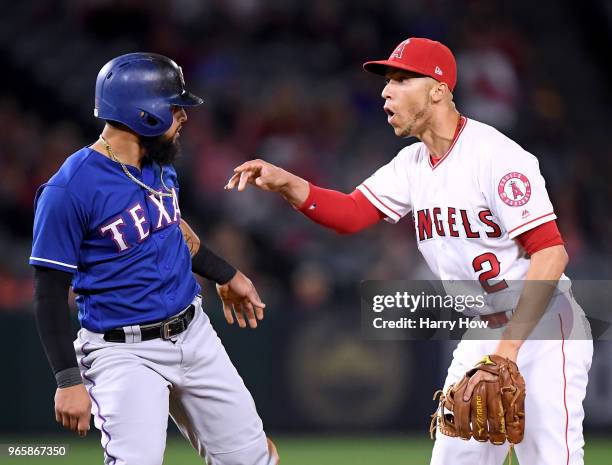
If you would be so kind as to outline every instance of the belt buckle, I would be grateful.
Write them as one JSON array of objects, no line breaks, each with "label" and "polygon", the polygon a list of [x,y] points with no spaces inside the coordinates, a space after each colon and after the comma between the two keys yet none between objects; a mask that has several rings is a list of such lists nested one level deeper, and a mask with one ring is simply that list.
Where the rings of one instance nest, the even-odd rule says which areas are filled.
[{"label": "belt buckle", "polygon": [[179,335],[181,331],[175,334],[172,333],[172,330],[171,325],[181,319],[176,317],[162,323],[161,330],[161,338],[164,340],[169,340],[178,333]]},{"label": "belt buckle", "polygon": [[164,340],[168,340],[171,338],[170,329],[170,325],[171,321],[167,321],[167,322],[162,323],[161,330],[161,338]]},{"label": "belt buckle", "polygon": [[[181,333],[187,329],[187,325],[184,319],[186,312],[190,309],[188,307],[182,311],[178,314],[171,318],[161,323],[160,333],[160,337],[164,340],[169,340],[173,337]],[[171,325],[180,322],[181,326],[176,333],[173,334],[172,331]]]}]

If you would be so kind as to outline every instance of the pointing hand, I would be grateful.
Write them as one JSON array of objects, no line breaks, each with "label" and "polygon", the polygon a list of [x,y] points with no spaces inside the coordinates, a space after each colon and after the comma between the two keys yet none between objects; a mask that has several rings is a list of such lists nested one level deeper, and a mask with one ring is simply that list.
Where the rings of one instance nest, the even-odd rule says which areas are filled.
[{"label": "pointing hand", "polygon": [[299,208],[306,200],[310,191],[309,183],[305,180],[285,170],[263,160],[258,159],[245,162],[234,169],[234,173],[225,186],[225,190],[231,190],[237,187],[237,191],[242,191],[246,188],[247,184],[253,185],[263,190],[280,193],[285,199],[295,207]]}]

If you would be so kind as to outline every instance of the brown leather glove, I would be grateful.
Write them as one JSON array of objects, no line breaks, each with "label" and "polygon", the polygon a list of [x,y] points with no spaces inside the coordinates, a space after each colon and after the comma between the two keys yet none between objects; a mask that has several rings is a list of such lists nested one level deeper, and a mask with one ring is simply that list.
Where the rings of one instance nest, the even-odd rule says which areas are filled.
[{"label": "brown leather glove", "polygon": [[[513,361],[497,355],[487,355],[470,370],[466,373],[459,383],[451,385],[445,393],[438,391],[434,394],[434,401],[439,394],[439,406],[432,416],[430,432],[433,439],[436,428],[443,434],[468,440],[472,437],[481,442],[489,441],[497,445],[503,444],[507,439],[511,444],[521,443],[524,435],[525,421],[524,405],[526,392],[524,379]],[[480,370],[496,375],[496,381],[482,381],[477,384],[470,399],[466,402],[462,399],[470,378]]]}]

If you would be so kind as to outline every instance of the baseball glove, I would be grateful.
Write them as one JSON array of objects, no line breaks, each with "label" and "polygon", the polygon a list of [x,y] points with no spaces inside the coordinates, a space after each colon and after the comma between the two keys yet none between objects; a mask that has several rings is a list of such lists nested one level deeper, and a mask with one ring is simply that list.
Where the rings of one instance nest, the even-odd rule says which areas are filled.
[{"label": "baseball glove", "polygon": [[[497,355],[487,355],[470,370],[466,373],[459,383],[450,385],[445,394],[441,389],[434,394],[434,401],[439,394],[439,406],[432,415],[430,434],[434,438],[436,428],[445,435],[468,440],[472,437],[478,441],[484,442],[488,441],[497,445],[504,444],[507,439],[512,444],[520,443],[524,437],[525,419],[524,406],[526,393],[524,380],[515,362]],[[470,378],[481,370],[497,376],[496,381],[480,381],[474,389],[471,397],[467,402],[462,399]]]}]

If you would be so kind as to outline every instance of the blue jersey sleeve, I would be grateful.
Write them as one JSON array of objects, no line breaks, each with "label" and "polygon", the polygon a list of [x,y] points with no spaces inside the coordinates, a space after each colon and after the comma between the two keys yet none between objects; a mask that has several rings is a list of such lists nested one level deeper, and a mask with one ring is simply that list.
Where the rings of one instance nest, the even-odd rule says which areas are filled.
[{"label": "blue jersey sleeve", "polygon": [[41,186],[36,196],[32,254],[29,260],[29,264],[48,267],[72,273],[76,272],[78,266],[80,246],[86,230],[86,222],[81,210],[72,195],[66,188],[52,185]]}]

